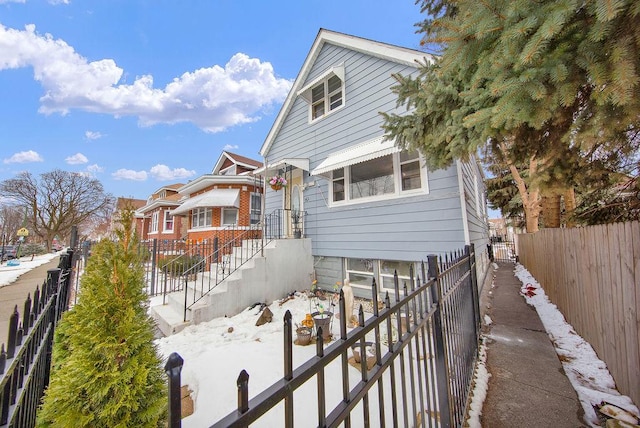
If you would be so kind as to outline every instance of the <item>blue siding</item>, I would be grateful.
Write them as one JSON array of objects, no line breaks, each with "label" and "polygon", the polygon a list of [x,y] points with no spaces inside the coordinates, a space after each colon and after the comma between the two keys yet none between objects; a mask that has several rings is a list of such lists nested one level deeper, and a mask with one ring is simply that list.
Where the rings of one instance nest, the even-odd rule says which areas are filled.
[{"label": "blue siding", "polygon": [[[427,171],[429,193],[407,197],[338,207],[328,208],[329,189],[327,179],[320,177],[314,177],[305,172],[304,177],[305,183],[315,183],[304,191],[304,208],[307,212],[305,234],[312,239],[314,256],[335,257],[351,257],[394,260],[423,260],[427,254],[459,249],[465,245],[463,218],[461,208],[457,170],[455,166],[445,170]],[[415,68],[326,43],[322,48],[304,84],[312,81],[332,67],[345,64],[345,106],[310,125],[308,121],[308,104],[297,96],[266,157],[269,162],[289,157],[309,158],[311,171],[330,154],[381,135],[383,119],[379,112],[396,111],[396,96],[388,89],[396,83],[392,73],[410,74],[416,72]],[[266,199],[267,213],[282,207],[283,192],[273,192],[268,189]]]}]

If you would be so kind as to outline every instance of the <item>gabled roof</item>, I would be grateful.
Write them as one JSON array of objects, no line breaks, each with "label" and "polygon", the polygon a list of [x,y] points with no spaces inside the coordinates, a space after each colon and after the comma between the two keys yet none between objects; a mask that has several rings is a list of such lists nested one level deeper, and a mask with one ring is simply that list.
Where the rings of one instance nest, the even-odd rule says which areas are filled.
[{"label": "gabled roof", "polygon": [[432,56],[424,52],[414,50],[371,40],[324,29],[320,29],[300,71],[273,125],[260,150],[260,155],[265,156],[274,140],[294,103],[297,94],[303,86],[323,46],[327,43],[349,49],[394,62],[416,67],[427,60],[432,60]]},{"label": "gabled roof", "polygon": [[126,208],[131,208],[135,210],[139,209],[145,205],[147,201],[145,200],[130,198],[122,197],[118,197],[116,201],[115,211],[119,211]]},{"label": "gabled roof", "polygon": [[176,183],[174,184],[166,185],[161,187],[154,192],[153,191],[154,194],[158,193],[163,190],[167,190],[178,191],[176,190],[184,185],[184,183]]},{"label": "gabled roof", "polygon": [[243,156],[226,151],[223,151],[216,163],[212,171],[212,174],[218,174],[225,160],[227,159],[231,160],[235,164],[239,165],[251,170],[261,167],[263,165],[262,162]]}]

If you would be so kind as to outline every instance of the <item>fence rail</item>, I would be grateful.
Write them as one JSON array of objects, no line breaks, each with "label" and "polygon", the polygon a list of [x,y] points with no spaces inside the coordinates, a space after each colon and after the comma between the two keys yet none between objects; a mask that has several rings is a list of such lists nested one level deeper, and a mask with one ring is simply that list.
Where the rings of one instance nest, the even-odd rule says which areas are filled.
[{"label": "fence rail", "polygon": [[[296,420],[310,426],[310,414],[295,416],[295,391],[310,380],[317,385],[317,425],[331,427],[343,424],[347,426],[462,426],[477,355],[480,322],[473,246],[467,246],[465,250],[441,259],[434,256],[428,256],[428,271],[422,263],[422,278],[429,277],[428,281],[421,282],[411,270],[409,284],[405,283],[401,291],[398,276],[394,275],[394,305],[386,292],[382,310],[373,304],[373,312],[366,320],[363,306],[358,310],[359,325],[347,333],[347,316],[340,316],[340,337],[325,348],[321,329],[316,334],[316,356],[293,370],[293,329],[290,312],[286,313],[283,322],[284,373],[281,380],[249,399],[249,375],[243,369],[238,378],[238,409],[215,423],[212,427],[246,427],[274,408],[282,412],[281,426],[292,427]],[[180,427],[180,373],[183,361],[175,352],[169,358],[165,368],[169,378],[170,428]],[[327,398],[335,403],[337,397],[327,397],[325,387],[325,370],[337,364],[342,372],[342,398],[333,409],[327,409]],[[366,356],[366,347],[372,347],[376,361],[371,365],[368,358],[360,358],[359,373],[355,382],[348,360],[353,348],[358,349],[361,356]],[[375,279],[372,285],[372,303],[379,299]],[[345,314],[345,301],[341,291],[339,302],[340,313]]]},{"label": "fence rail", "polygon": [[521,262],[543,287],[550,300],[557,306],[567,320],[585,340],[590,343],[600,358],[607,364],[620,392],[630,397],[636,403],[640,403],[640,337],[638,333],[640,322],[640,222],[630,222],[570,229],[544,229],[537,233],[518,236],[518,254]]},{"label": "fence rail", "polygon": [[68,309],[70,288],[73,277],[72,272],[73,251],[69,250],[66,254],[61,254],[59,268],[48,270],[47,277],[41,287],[36,287],[32,299],[30,294],[25,301],[21,319],[17,304],[10,319],[7,343],[0,346],[0,427],[8,426],[26,428],[35,426],[36,412],[49,381],[52,348],[55,327],[63,312]]}]

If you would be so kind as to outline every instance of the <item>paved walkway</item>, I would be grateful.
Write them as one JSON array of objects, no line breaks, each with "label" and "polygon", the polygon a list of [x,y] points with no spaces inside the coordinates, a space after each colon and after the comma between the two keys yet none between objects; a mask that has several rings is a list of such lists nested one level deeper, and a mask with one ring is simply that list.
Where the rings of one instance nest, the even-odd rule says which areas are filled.
[{"label": "paved walkway", "polygon": [[47,270],[52,269],[57,267],[59,263],[59,256],[48,262],[43,264],[23,274],[14,282],[8,285],[0,287],[0,344],[7,342],[8,333],[9,319],[13,312],[16,305],[18,306],[18,312],[22,314],[24,306],[24,302],[29,294],[33,297],[33,293],[38,285],[41,288],[47,277]]},{"label": "paved walkway", "polygon": [[513,275],[514,263],[499,263],[499,267],[495,272],[494,286],[486,285],[481,300],[482,310],[492,319],[492,324],[486,328],[487,344],[487,368],[491,375],[481,417],[481,423],[484,428],[519,427],[538,427],[575,428],[588,426],[583,420],[583,411],[576,393],[565,374],[560,361],[534,307],[528,305],[520,292],[521,282]]}]

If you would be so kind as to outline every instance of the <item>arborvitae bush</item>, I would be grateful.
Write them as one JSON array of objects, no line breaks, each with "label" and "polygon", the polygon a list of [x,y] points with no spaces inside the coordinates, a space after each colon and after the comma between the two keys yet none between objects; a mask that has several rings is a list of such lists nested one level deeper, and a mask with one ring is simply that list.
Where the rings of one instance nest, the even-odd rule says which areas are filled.
[{"label": "arborvitae bush", "polygon": [[137,248],[137,240],[130,225],[132,212],[124,213],[118,242],[103,240],[94,246],[81,281],[81,286],[77,304],[64,315],[56,331],[51,378],[42,406],[38,413],[38,427],[156,427],[165,425],[167,399],[164,373],[154,345],[154,325],[147,313],[147,299],[144,293],[144,274]]}]

